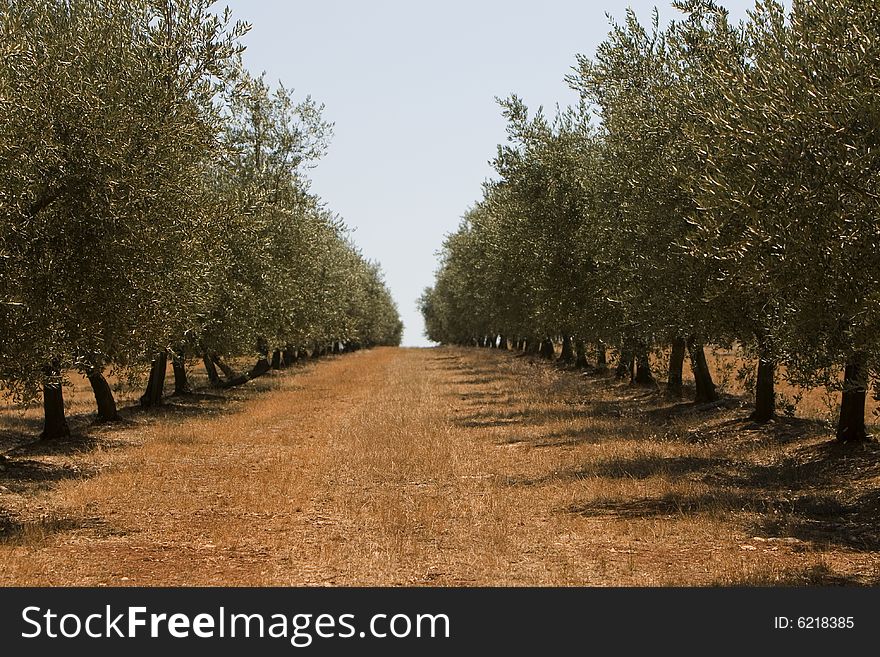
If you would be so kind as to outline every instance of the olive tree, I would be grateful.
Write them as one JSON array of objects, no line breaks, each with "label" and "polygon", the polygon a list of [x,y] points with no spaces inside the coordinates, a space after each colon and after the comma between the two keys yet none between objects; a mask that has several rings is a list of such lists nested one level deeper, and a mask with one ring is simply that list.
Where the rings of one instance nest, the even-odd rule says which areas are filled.
[{"label": "olive tree", "polygon": [[[155,3],[144,0],[41,0],[28,3],[4,2],[0,14],[0,99],[4,106],[0,122],[0,196],[3,254],[0,277],[4,302],[0,323],[4,343],[0,379],[21,399],[31,399],[43,386],[47,438],[66,435],[61,388],[64,369],[79,368],[100,385],[100,368],[109,360],[123,367],[135,366],[196,324],[199,304],[198,251],[187,237],[200,222],[198,182],[210,164],[217,127],[214,101],[220,87],[218,80],[239,49],[235,42],[245,28],[207,12],[208,2],[201,0]],[[107,395],[106,383],[95,393]]]},{"label": "olive tree", "polygon": [[747,55],[738,67],[722,62],[715,65],[713,96],[719,100],[706,106],[700,141],[704,144],[705,173],[698,181],[697,191],[703,208],[702,229],[720,245],[713,257],[739,278],[738,287],[752,288],[763,302],[763,328],[772,358],[785,364],[790,376],[803,383],[834,383],[841,364],[844,370],[837,436],[842,441],[865,439],[865,399],[870,368],[875,367],[878,348],[878,274],[880,267],[876,221],[878,210],[878,126],[876,110],[880,64],[876,55],[880,46],[880,17],[870,5],[844,0],[813,0],[795,3],[789,15],[781,4],[771,1],[758,2],[746,26]]}]

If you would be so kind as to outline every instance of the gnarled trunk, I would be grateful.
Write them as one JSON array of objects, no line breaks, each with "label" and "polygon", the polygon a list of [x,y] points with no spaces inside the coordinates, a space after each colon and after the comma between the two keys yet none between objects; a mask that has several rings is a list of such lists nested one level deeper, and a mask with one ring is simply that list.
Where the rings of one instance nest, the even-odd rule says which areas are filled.
[{"label": "gnarled trunk", "polygon": [[40,439],[51,440],[69,437],[70,432],[65,415],[62,385],[62,377],[59,363],[55,361],[50,365],[44,368],[43,391],[44,425]]},{"label": "gnarled trunk", "polygon": [[597,362],[596,369],[603,370],[607,368],[607,354],[605,345],[603,341],[599,340],[597,343],[596,352],[596,358]]},{"label": "gnarled trunk", "polygon": [[208,354],[203,354],[203,363],[211,386],[220,386],[221,382],[214,362]]},{"label": "gnarled trunk", "polygon": [[616,378],[620,379],[629,377],[631,382],[634,380],[634,364],[635,358],[631,353],[621,351],[620,358],[615,373]]},{"label": "gnarled trunk", "polygon": [[545,359],[550,360],[554,359],[555,353],[555,349],[552,340],[548,337],[541,342],[540,349],[540,356]]},{"label": "gnarled trunk", "polygon": [[526,340],[526,347],[525,354],[536,355],[540,352],[540,341],[535,337],[531,337]]},{"label": "gnarled trunk", "polygon": [[271,363],[265,355],[260,357],[247,375],[248,379],[256,378],[265,374],[271,369]]},{"label": "gnarled trunk", "polygon": [[282,367],[289,367],[293,365],[296,359],[296,351],[288,346],[282,352]]},{"label": "gnarled trunk", "polygon": [[227,388],[235,387],[246,383],[253,379],[257,378],[264,375],[272,369],[269,359],[264,355],[262,355],[248,373],[239,374],[230,378],[222,384],[222,387]]},{"label": "gnarled trunk", "polygon": [[673,396],[679,397],[682,395],[683,381],[683,368],[687,345],[684,338],[678,337],[673,340],[669,364],[667,384],[667,393]]},{"label": "gnarled trunk", "polygon": [[572,363],[575,359],[573,343],[570,335],[564,335],[563,337],[561,353],[560,352],[559,361],[563,363]]},{"label": "gnarled trunk", "polygon": [[272,354],[271,365],[271,369],[277,370],[281,368],[281,352],[279,349],[275,349]]},{"label": "gnarled trunk", "polygon": [[579,338],[575,340],[575,367],[581,369],[586,369],[590,366],[586,355],[586,346],[585,341]]},{"label": "gnarled trunk", "polygon": [[688,339],[687,344],[692,370],[694,375],[696,391],[695,403],[703,403],[715,401],[718,397],[715,385],[712,379],[706,358],[703,344],[693,336]]},{"label": "gnarled trunk", "polygon": [[868,377],[867,360],[864,354],[856,353],[847,361],[844,372],[844,379],[839,418],[836,435],[837,440],[842,442],[861,441],[869,438],[865,424],[865,409]]},{"label": "gnarled trunk", "polygon": [[120,419],[115,401],[110,387],[103,375],[100,367],[92,367],[87,372],[87,377],[92,388],[96,403],[97,409],[97,422],[114,422]]},{"label": "gnarled trunk", "polygon": [[189,385],[185,365],[185,356],[182,349],[172,357],[172,366],[174,377],[174,395],[184,395],[191,394],[192,391]]},{"label": "gnarled trunk", "polygon": [[641,350],[636,358],[636,369],[633,381],[636,385],[655,385],[655,381],[650,368],[649,358],[645,350]]},{"label": "gnarled trunk", "polygon": [[231,367],[223,361],[223,359],[216,353],[211,356],[213,362],[220,368],[224,375],[228,379],[232,379],[238,376],[238,373]]},{"label": "gnarled trunk", "polygon": [[498,340],[498,347],[499,349],[508,350],[509,348],[508,341],[506,337],[502,334],[500,334]]},{"label": "gnarled trunk", "polygon": [[162,399],[167,366],[167,352],[163,351],[153,360],[146,390],[140,399],[140,405],[143,407],[152,407],[162,404]]},{"label": "gnarled trunk", "polygon": [[759,357],[755,391],[755,408],[749,419],[761,423],[770,421],[775,415],[775,363],[768,358],[763,357]]}]

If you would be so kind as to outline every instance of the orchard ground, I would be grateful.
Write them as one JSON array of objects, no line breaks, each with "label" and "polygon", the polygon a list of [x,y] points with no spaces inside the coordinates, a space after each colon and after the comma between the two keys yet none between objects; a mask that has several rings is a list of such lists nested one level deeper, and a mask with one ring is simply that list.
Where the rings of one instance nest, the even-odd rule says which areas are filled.
[{"label": "orchard ground", "polygon": [[[379,349],[325,359],[264,377],[221,394],[196,377],[197,394],[167,400],[163,408],[145,413],[133,407],[140,390],[117,381],[117,395],[125,420],[121,425],[92,426],[90,393],[83,381],[66,390],[74,439],[56,443],[32,441],[39,430],[39,408],[24,411],[7,403],[0,415],[0,584],[11,585],[723,585],[878,584],[880,575],[880,445],[839,446],[831,440],[825,391],[806,392],[797,404],[801,417],[782,417],[763,427],[747,421],[748,399],[736,396],[736,355],[718,353],[715,376],[728,386],[722,402],[703,407],[666,398],[658,388],[633,387],[610,376],[561,370],[549,363],[492,349]],[[789,402],[797,399],[793,389],[782,389]]]}]

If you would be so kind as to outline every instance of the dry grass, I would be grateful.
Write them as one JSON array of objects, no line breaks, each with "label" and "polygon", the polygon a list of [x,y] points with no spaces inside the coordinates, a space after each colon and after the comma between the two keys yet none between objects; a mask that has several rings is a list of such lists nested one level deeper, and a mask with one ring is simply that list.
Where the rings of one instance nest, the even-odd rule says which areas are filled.
[{"label": "dry grass", "polygon": [[[20,444],[0,466],[0,582],[9,585],[552,585],[873,584],[880,581],[878,518],[880,511],[880,455],[874,443],[848,450],[833,446],[819,421],[782,419],[764,428],[747,423],[738,399],[708,409],[672,403],[654,391],[570,372],[494,350],[380,349],[330,359],[294,373],[267,376],[228,397],[186,398],[155,414],[129,413],[125,426],[93,429],[80,417],[74,448]],[[0,421],[9,441],[26,418],[15,412]]]}]

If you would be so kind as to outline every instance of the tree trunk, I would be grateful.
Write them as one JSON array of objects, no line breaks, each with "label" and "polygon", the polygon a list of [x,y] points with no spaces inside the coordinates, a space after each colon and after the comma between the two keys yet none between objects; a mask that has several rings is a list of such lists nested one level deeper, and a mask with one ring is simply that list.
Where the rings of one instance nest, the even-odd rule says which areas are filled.
[{"label": "tree trunk", "polygon": [[288,346],[282,352],[282,365],[285,367],[289,367],[293,365],[296,359],[296,351]]},{"label": "tree trunk", "polygon": [[667,394],[677,397],[681,397],[683,384],[683,367],[687,346],[685,338],[676,337],[673,342],[670,357],[667,384]]},{"label": "tree trunk", "polygon": [[575,340],[575,367],[581,369],[587,369],[589,365],[586,354],[586,343],[581,339],[579,338]]},{"label": "tree trunk", "polygon": [[247,373],[243,374],[239,374],[232,378],[228,379],[221,384],[223,388],[230,388],[245,384],[251,379],[250,375]]},{"label": "tree trunk", "polygon": [[619,379],[629,377],[631,381],[634,379],[633,369],[634,371],[634,356],[627,352],[621,352],[619,361],[614,375]]},{"label": "tree trunk", "polygon": [[271,365],[271,369],[276,370],[281,369],[281,353],[279,349],[275,349],[272,354]]},{"label": "tree trunk", "polygon": [[839,419],[836,435],[837,440],[842,442],[861,441],[865,440],[869,437],[865,424],[865,409],[868,377],[867,362],[864,354],[858,353],[850,357],[845,366],[843,390],[842,394]]},{"label": "tree trunk", "polygon": [[162,399],[167,366],[167,352],[163,351],[153,360],[146,390],[140,399],[140,405],[143,407],[152,407],[162,404]]},{"label": "tree trunk", "polygon": [[596,368],[599,370],[603,370],[607,368],[607,356],[605,344],[600,339],[597,343],[596,354],[597,363]]},{"label": "tree trunk", "polygon": [[505,351],[509,349],[508,341],[506,337],[502,334],[499,337],[498,347],[503,350],[505,350]]},{"label": "tree trunk", "polygon": [[555,349],[552,340],[548,337],[541,342],[540,349],[539,353],[541,357],[548,360],[552,360],[555,355]]},{"label": "tree trunk", "polygon": [[120,419],[115,401],[110,386],[104,377],[100,368],[96,367],[92,367],[87,372],[87,377],[92,388],[96,403],[97,409],[97,421],[102,423],[107,422],[114,422]]},{"label": "tree trunk", "polygon": [[174,395],[184,395],[191,394],[192,391],[189,385],[185,365],[185,356],[182,348],[179,353],[173,356],[172,361],[172,366],[174,377]]},{"label": "tree trunk", "polygon": [[227,364],[223,360],[220,356],[215,353],[211,355],[212,361],[220,368],[224,375],[228,379],[232,379],[238,376],[234,369]]},{"label": "tree trunk", "polygon": [[214,362],[208,354],[204,354],[203,357],[203,363],[211,386],[218,387],[221,383],[220,378]]},{"label": "tree trunk", "polygon": [[60,366],[57,361],[44,369],[43,397],[44,419],[44,427],[40,439],[51,440],[69,437],[70,433],[65,414]]},{"label": "tree trunk", "polygon": [[269,359],[265,355],[260,357],[248,373],[239,374],[230,378],[222,384],[222,387],[227,388],[235,387],[246,383],[253,379],[257,378],[264,375],[272,369]]},{"label": "tree trunk", "polygon": [[537,355],[540,350],[540,341],[536,337],[526,338],[526,348],[525,353],[531,355]]},{"label": "tree trunk", "polygon": [[749,418],[755,422],[764,423],[770,421],[775,415],[775,363],[768,358],[763,357],[759,357],[756,382],[755,395],[755,409]]},{"label": "tree trunk", "polygon": [[687,344],[691,365],[695,380],[696,390],[695,403],[704,403],[714,401],[718,399],[717,391],[713,382],[706,358],[703,344],[693,336],[688,339]]},{"label": "tree trunk", "polygon": [[271,363],[265,355],[260,357],[248,374],[248,379],[256,378],[265,374],[271,369]]},{"label": "tree trunk", "polygon": [[651,372],[649,358],[645,350],[641,350],[636,358],[636,371],[633,383],[637,385],[655,385],[655,380]]},{"label": "tree trunk", "polygon": [[560,352],[559,361],[563,363],[571,363],[575,360],[575,356],[571,336],[565,334],[563,337],[561,353]]}]

